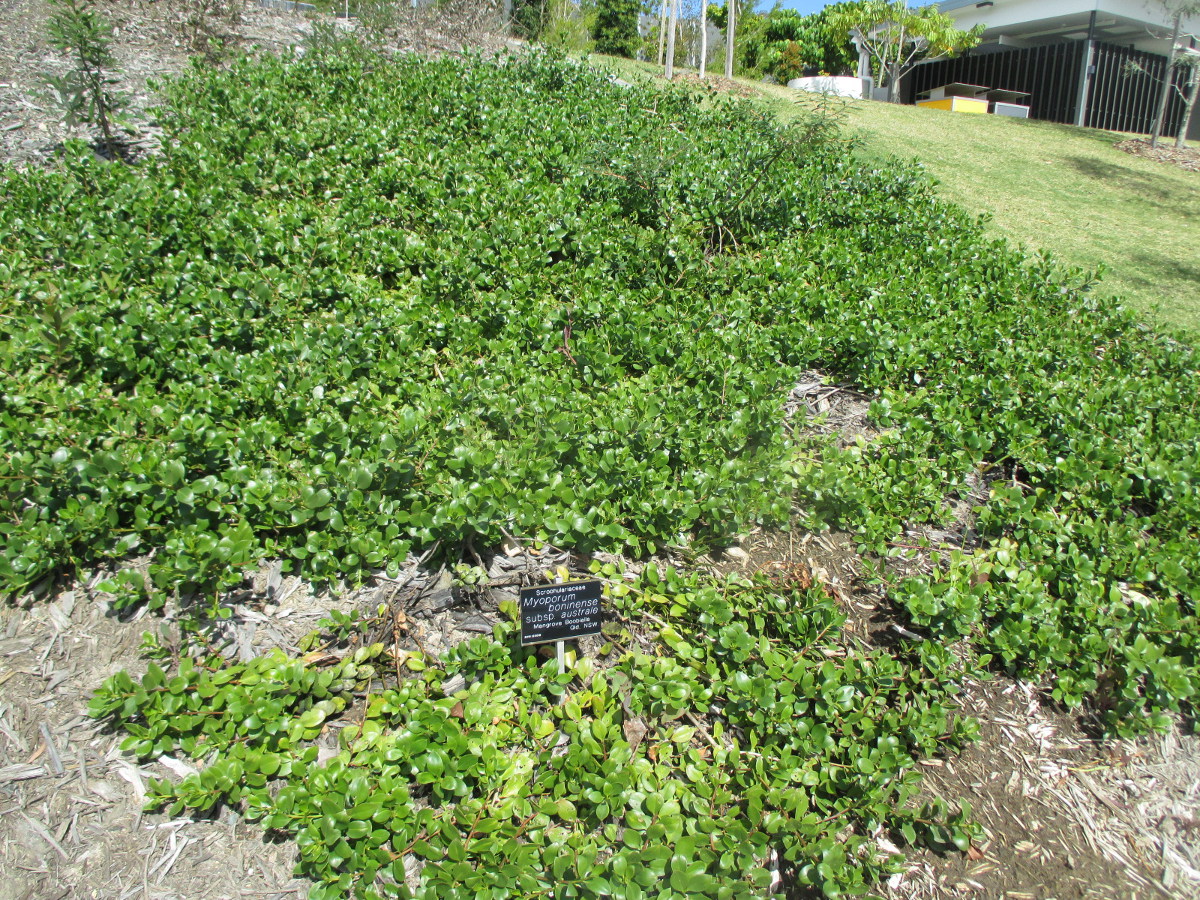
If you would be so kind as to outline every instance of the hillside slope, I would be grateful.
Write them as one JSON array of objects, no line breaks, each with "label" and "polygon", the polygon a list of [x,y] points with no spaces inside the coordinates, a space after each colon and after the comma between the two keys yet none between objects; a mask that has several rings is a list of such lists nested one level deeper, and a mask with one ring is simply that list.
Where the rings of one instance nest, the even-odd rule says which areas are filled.
[{"label": "hillside slope", "polygon": [[849,121],[867,156],[915,158],[939,181],[941,194],[970,210],[989,215],[995,232],[1030,249],[1051,252],[1064,262],[1093,270],[1104,265],[1106,290],[1120,297],[1156,325],[1200,331],[1200,174],[1131,155],[1113,147],[1123,135],[1050,123],[990,117],[954,115],[911,107],[860,103],[849,106]]},{"label": "hillside slope", "polygon": [[[314,882],[310,897],[669,896],[857,895],[903,875],[894,851],[949,852],[1003,870],[1029,834],[988,831],[927,768],[954,771],[982,708],[1015,727],[1002,701],[958,702],[985,670],[1019,678],[1113,734],[1170,730],[1200,694],[1199,355],[1114,309],[1083,280],[1015,254],[905,168],[865,169],[819,127],[786,129],[758,106],[617,86],[553,56],[422,60],[330,41],[305,55],[192,72],[166,90],[160,151],[125,167],[71,145],[53,168],[0,173],[0,313],[9,325],[0,342],[0,587],[29,608],[46,596],[51,636],[21,613],[0,614],[1,654],[41,654],[0,676],[20,689],[20,718],[1,720],[0,779],[32,781],[0,828],[0,861],[32,870],[10,847],[46,844],[64,864],[20,897],[98,877],[57,777],[77,758],[81,784],[105,771],[73,731],[86,717],[60,695],[52,722],[46,695],[65,680],[95,685],[101,670],[75,667],[117,646],[87,711],[128,737],[104,755],[171,824],[231,811],[295,841],[298,872]],[[601,581],[607,622],[560,663],[519,642],[516,588],[584,576]],[[752,581],[634,560],[666,550],[686,561],[764,526],[790,524],[787,565],[772,548]],[[173,614],[142,641],[142,660],[110,628],[73,658],[51,657],[78,599],[88,629],[140,604]],[[308,630],[279,608],[305,581],[357,599]],[[1022,872],[1011,895],[1077,896],[1100,879],[1068,849],[1075,884]],[[860,561],[835,580],[824,564],[792,557],[793,536],[818,543]],[[153,844],[133,871],[161,880],[185,851]],[[1048,836],[1025,790],[1004,812]],[[851,396],[855,426],[838,432],[826,400]],[[1169,852],[1166,837],[1143,864],[1148,885]],[[222,888],[193,880],[181,896],[214,898]],[[1054,790],[1095,756],[1063,761]],[[178,779],[144,785],[157,765]]]},{"label": "hillside slope", "polygon": [[[1155,326],[1196,335],[1200,324],[1200,173],[1131,155],[1115,148],[1125,135],[1050,123],[985,116],[957,115],[912,107],[860,101],[833,104],[837,115],[843,115],[865,161],[881,163],[893,158],[917,162],[938,184],[939,195],[990,219],[989,230],[1030,251],[1050,252],[1060,263],[1092,271],[1103,270],[1102,293],[1120,299]],[[784,87],[739,80],[784,121],[795,121],[814,105],[805,95]],[[600,62],[632,80],[658,75],[657,67],[606,57]]]}]

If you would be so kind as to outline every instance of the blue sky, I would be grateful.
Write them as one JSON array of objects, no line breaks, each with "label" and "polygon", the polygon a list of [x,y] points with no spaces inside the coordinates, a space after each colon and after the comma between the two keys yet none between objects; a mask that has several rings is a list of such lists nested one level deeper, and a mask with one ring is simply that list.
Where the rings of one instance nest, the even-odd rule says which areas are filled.
[{"label": "blue sky", "polygon": [[[784,8],[796,10],[803,14],[808,14],[819,10],[830,4],[834,0],[781,0]],[[761,13],[769,10],[773,5],[774,0],[759,0],[756,10]],[[910,2],[910,6],[923,6],[928,0],[917,0],[917,2]],[[720,4],[721,0],[714,0]]]},{"label": "blue sky", "polygon": [[[819,10],[829,4],[830,0],[783,0],[782,4],[783,8],[794,9],[804,14],[808,14]],[[774,4],[771,2],[760,2],[758,7],[760,11],[768,9]]]}]

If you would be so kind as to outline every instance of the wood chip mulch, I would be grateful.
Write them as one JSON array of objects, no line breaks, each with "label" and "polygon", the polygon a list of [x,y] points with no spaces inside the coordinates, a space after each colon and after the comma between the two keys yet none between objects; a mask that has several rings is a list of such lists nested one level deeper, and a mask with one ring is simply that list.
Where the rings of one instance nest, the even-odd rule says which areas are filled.
[{"label": "wood chip mulch", "polygon": [[697,73],[690,72],[676,74],[674,81],[705,87],[721,93],[729,93],[744,97],[752,97],[758,95],[754,88],[730,79],[710,73],[701,79]]},{"label": "wood chip mulch", "polygon": [[1200,149],[1192,147],[1176,148],[1173,144],[1173,138],[1170,146],[1163,144],[1156,148],[1150,147],[1149,142],[1142,139],[1129,139],[1116,144],[1116,148],[1125,152],[1138,156],[1178,166],[1189,171],[1200,172]]}]

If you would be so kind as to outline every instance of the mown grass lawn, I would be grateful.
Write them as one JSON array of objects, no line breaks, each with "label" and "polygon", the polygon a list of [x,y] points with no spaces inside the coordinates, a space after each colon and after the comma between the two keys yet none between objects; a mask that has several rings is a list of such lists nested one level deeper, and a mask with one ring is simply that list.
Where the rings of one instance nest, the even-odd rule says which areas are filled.
[{"label": "mown grass lawn", "polygon": [[[1114,147],[1125,135],[1044,122],[946,113],[914,107],[857,101],[844,104],[847,123],[865,159],[882,161],[892,157],[918,161],[938,183],[942,195],[973,212],[987,215],[995,232],[1032,251],[1049,251],[1064,264],[1091,270],[1104,268],[1102,291],[1128,304],[1155,326],[1200,336],[1200,174],[1126,154]],[[782,119],[798,116],[805,107],[801,95],[786,88],[746,81]],[[658,74],[658,68],[624,60],[602,59],[626,78]]]}]

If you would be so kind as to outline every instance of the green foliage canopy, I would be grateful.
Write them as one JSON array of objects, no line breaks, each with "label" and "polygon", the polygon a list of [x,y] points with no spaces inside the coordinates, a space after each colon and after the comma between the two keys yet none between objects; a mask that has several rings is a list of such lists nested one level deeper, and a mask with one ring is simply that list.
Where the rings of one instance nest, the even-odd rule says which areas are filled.
[{"label": "green foliage canopy", "polygon": [[856,36],[870,54],[877,84],[887,84],[890,102],[899,101],[899,81],[914,65],[923,60],[952,56],[979,43],[984,25],[968,31],[955,28],[953,20],[932,5],[910,8],[904,0],[864,0],[864,2],[846,4],[831,15],[831,26],[848,36]]},{"label": "green foliage canopy", "polygon": [[642,42],[638,29],[639,17],[642,11],[642,4],[637,0],[598,0],[596,7],[596,18],[593,38],[596,52],[633,58]]},{"label": "green foliage canopy", "polygon": [[746,64],[750,69],[775,76],[782,83],[802,75],[806,68],[815,68],[826,74],[837,75],[853,74],[857,66],[858,56],[838,18],[846,12],[854,3],[835,3],[811,15],[802,15],[793,10],[775,8],[764,16],[760,27],[751,29],[746,38]]}]

